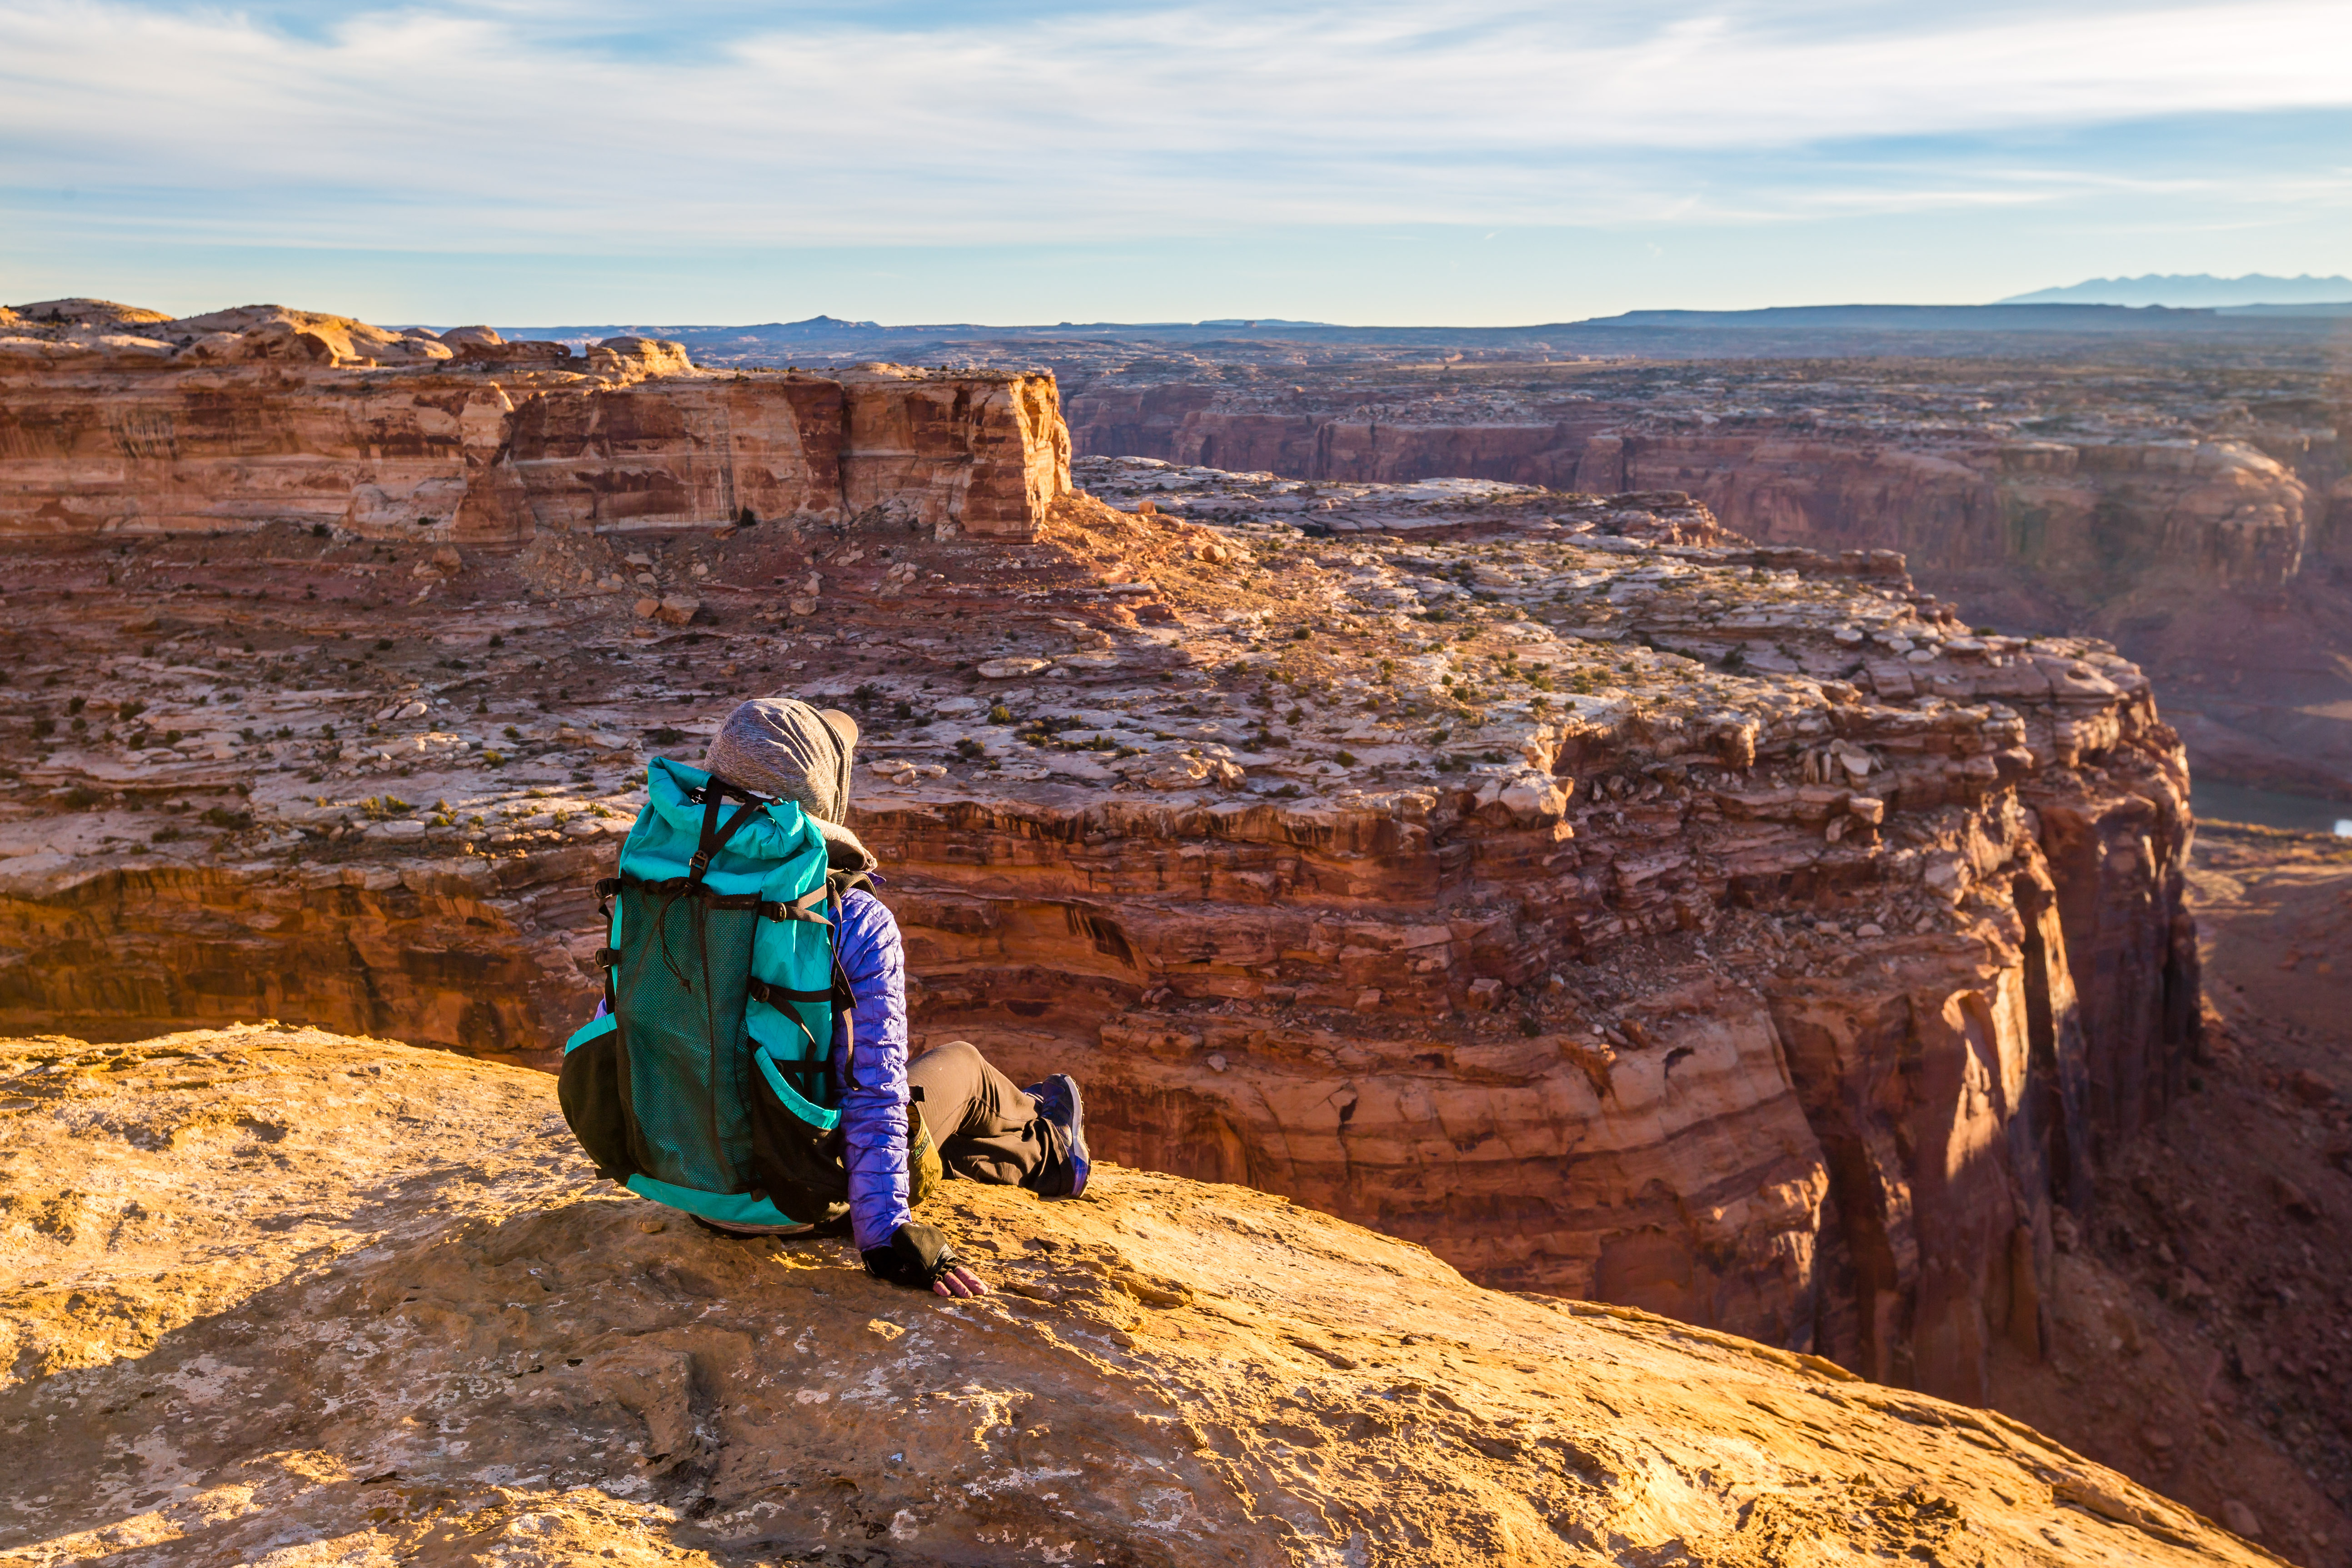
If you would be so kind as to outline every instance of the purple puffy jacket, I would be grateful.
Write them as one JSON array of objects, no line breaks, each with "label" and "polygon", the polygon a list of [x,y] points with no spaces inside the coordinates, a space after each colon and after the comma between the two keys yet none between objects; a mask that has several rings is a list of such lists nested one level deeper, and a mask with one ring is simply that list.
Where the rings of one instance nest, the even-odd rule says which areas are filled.
[{"label": "purple puffy jacket", "polygon": [[893,915],[873,894],[858,889],[844,896],[835,931],[836,955],[854,992],[855,1062],[845,1062],[845,1036],[837,1022],[831,1059],[846,1145],[845,1153],[855,1244],[862,1250],[887,1246],[898,1227],[910,1219],[906,1148],[908,1047],[902,941]]}]

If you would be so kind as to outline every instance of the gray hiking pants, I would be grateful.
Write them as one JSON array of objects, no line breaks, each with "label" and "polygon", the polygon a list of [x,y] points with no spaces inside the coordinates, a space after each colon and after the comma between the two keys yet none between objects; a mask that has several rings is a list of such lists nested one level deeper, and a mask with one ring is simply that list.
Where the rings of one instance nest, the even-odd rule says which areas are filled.
[{"label": "gray hiking pants", "polygon": [[957,1039],[929,1049],[908,1063],[909,1086],[921,1089],[919,1107],[946,1168],[959,1176],[992,1184],[1032,1184],[1051,1155],[1049,1127],[1039,1119],[1037,1101],[994,1067],[970,1043]]}]

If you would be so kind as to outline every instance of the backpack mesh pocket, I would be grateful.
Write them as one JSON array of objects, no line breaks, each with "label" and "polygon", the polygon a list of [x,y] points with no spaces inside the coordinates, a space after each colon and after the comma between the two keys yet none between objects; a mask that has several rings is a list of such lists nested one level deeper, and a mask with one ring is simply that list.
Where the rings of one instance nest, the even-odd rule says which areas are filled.
[{"label": "backpack mesh pocket", "polygon": [[637,1169],[629,1155],[628,1122],[620,1081],[623,1061],[617,1028],[610,1017],[595,1020],[605,1026],[583,1030],[563,1056],[559,1079],[559,1101],[563,1116],[602,1177],[622,1183]]},{"label": "backpack mesh pocket", "polygon": [[847,1173],[843,1162],[844,1138],[837,1126],[838,1115],[820,1110],[794,1089],[764,1051],[755,1051],[750,1105],[754,1161],[771,1200],[786,1212],[814,1221],[835,1218],[846,1210]]}]

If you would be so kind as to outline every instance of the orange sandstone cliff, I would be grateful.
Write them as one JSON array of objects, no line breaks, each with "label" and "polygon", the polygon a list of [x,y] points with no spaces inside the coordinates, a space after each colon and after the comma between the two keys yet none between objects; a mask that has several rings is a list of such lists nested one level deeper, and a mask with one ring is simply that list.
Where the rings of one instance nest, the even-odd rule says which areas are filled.
[{"label": "orange sandstone cliff", "polygon": [[103,331],[54,325],[47,337],[0,337],[0,535],[46,537],[245,531],[267,521],[326,525],[365,537],[511,548],[546,531],[612,531],[794,517],[831,522],[879,506],[985,537],[1027,538],[1043,509],[1067,488],[1067,446],[1048,379],[985,374],[947,377],[881,364],[821,376],[696,374],[676,343],[616,338],[575,356],[564,343],[504,342],[487,329],[392,337],[362,323],[268,307]]}]

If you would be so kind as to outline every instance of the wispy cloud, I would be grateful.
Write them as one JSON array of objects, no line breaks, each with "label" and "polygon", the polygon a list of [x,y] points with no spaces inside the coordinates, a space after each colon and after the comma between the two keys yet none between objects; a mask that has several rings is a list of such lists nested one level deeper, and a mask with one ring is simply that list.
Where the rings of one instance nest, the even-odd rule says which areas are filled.
[{"label": "wispy cloud", "polygon": [[[226,239],[402,247],[576,244],[616,254],[679,248],[707,235],[740,245],[999,243],[1310,225],[1757,221],[1840,212],[2042,204],[2116,179],[2197,184],[2198,174],[2006,157],[1998,139],[2186,115],[2253,115],[2352,105],[2352,10],[2336,0],[1979,7],[1944,17],[1864,5],[1541,7],[1523,5],[965,6],[684,8],[529,3],[331,14],[304,7],[236,11],[90,0],[0,0],[0,142],[17,193],[78,187],[98,197],[77,221]],[[2330,191],[2352,186],[2347,171],[2295,167],[2275,176]]]}]

